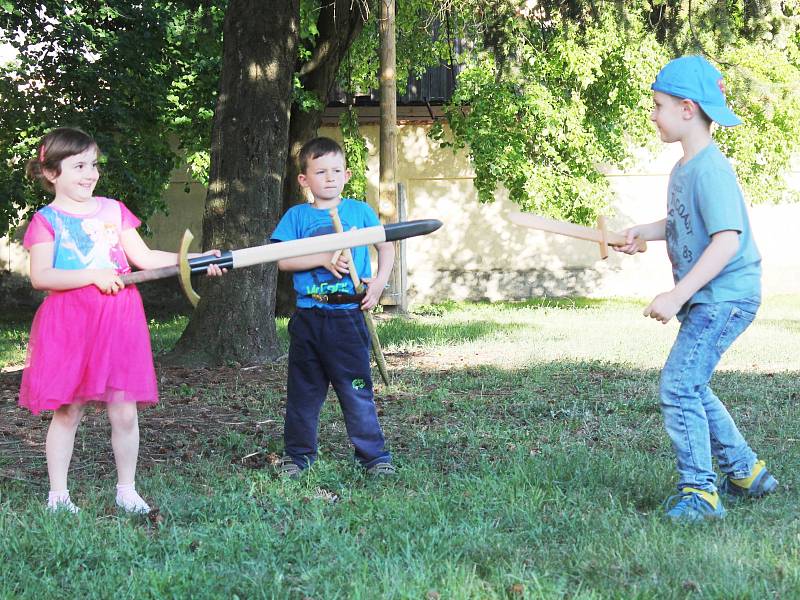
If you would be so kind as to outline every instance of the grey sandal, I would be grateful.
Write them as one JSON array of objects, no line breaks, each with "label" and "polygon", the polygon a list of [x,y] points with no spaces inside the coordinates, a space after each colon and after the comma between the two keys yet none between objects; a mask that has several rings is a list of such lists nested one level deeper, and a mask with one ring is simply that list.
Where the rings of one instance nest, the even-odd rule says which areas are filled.
[{"label": "grey sandal", "polygon": [[393,464],[386,462],[380,462],[373,465],[367,469],[367,474],[373,476],[379,477],[384,476],[391,476],[396,474],[396,469]]},{"label": "grey sandal", "polygon": [[301,469],[293,460],[290,456],[283,456],[278,466],[278,475],[281,477],[295,478],[300,475]]}]

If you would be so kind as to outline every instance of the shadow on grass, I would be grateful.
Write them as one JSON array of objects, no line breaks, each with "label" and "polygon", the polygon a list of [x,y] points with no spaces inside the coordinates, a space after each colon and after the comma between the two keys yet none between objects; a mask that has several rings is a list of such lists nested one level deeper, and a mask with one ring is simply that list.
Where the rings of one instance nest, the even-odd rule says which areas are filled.
[{"label": "shadow on grass", "polygon": [[489,321],[475,321],[455,324],[445,323],[441,324],[419,323],[398,318],[394,318],[380,323],[378,330],[382,344],[386,346],[391,344],[400,345],[411,343],[418,345],[431,345],[454,344],[477,341],[481,339],[517,329],[516,324],[501,324]]},{"label": "shadow on grass", "polygon": [[[621,451],[651,448],[654,439],[666,440],[661,420],[658,395],[659,369],[635,369],[628,366],[596,361],[558,361],[522,369],[508,370],[482,366],[442,371],[408,370],[399,375],[405,401],[396,403],[389,401],[382,404],[387,417],[399,420],[393,429],[395,442],[401,442],[409,430],[404,421],[416,426],[423,424],[427,432],[437,430],[466,439],[477,440],[489,431],[496,432],[500,447],[510,439],[554,442],[553,431],[563,443],[613,448]],[[771,374],[724,371],[713,376],[712,387],[731,412],[745,435],[756,446],[778,446],[793,453],[795,465],[800,457],[793,425],[800,417],[800,392],[796,387],[797,371]],[[445,451],[449,443],[443,438],[443,446],[433,451]],[[479,446],[491,443],[491,435],[486,438]]]},{"label": "shadow on grass", "polygon": [[580,309],[601,307],[622,302],[636,302],[632,300],[606,299],[599,299],[579,297],[542,297],[516,301],[472,301],[468,302],[450,301],[445,301],[433,304],[421,305],[411,310],[412,314],[423,316],[439,316],[449,313],[462,311],[468,307],[495,308],[502,310],[516,310],[544,308]]},{"label": "shadow on grass", "polygon": [[[472,309],[476,312],[474,317],[467,316],[464,321],[457,323],[422,323],[400,317],[394,317],[379,321],[378,326],[381,340],[384,345],[423,345],[428,344],[443,345],[477,341],[481,339],[514,331],[518,326],[513,323],[500,323],[487,319],[480,318],[483,310],[571,309],[576,310],[598,308],[626,301],[582,298],[540,298],[523,301],[505,302],[459,302],[449,301],[420,307],[411,314],[423,317],[434,317]],[[19,349],[26,342],[33,312],[23,310],[0,316],[0,328],[9,334],[0,333],[0,356],[5,364],[20,363],[24,358],[24,352]],[[153,352],[157,357],[169,352],[180,337],[188,321],[186,315],[152,316],[148,313]],[[277,339],[283,348],[288,348],[287,318],[276,318]]]},{"label": "shadow on grass", "polygon": [[[114,464],[106,413],[89,409],[79,430],[69,482],[74,499],[84,508],[76,520],[54,520],[41,509],[48,489],[43,445],[50,416],[34,417],[15,405],[20,373],[0,373],[0,528],[5,532],[0,597],[13,597],[94,596],[122,585],[130,597],[152,597],[154,588],[197,598],[252,597],[565,598],[580,593],[594,597],[682,598],[698,589],[703,597],[796,597],[800,586],[794,541],[800,504],[795,476],[800,468],[798,371],[717,373],[712,383],[746,437],[781,482],[780,493],[767,500],[729,505],[725,522],[679,529],[663,523],[661,501],[675,490],[674,457],[662,423],[657,395],[659,371],[626,363],[556,358],[555,352],[522,369],[479,365],[447,368],[436,362],[440,350],[420,345],[421,359],[388,355],[394,385],[376,389],[376,405],[399,472],[395,479],[371,481],[354,464],[341,410],[331,394],[323,407],[319,431],[320,461],[297,481],[277,480],[272,468],[282,449],[286,362],[249,369],[182,369],[158,367],[161,404],[140,412],[141,452],[138,483],[147,500],[161,508],[161,521],[118,516],[113,504]],[[418,328],[413,321],[381,324],[386,339],[474,343],[515,326],[491,322],[491,307],[547,309],[553,300],[487,305],[449,325],[442,319]],[[560,308],[594,308],[606,301],[562,301]],[[601,319],[586,326],[612,326]],[[64,573],[64,577],[42,577],[43,573]],[[168,335],[180,334],[174,323]]]},{"label": "shadow on grass", "polygon": [[[484,461],[503,461],[513,448],[524,447],[535,454],[546,448],[584,447],[611,453],[659,452],[669,457],[668,441],[662,427],[657,392],[659,370],[634,368],[605,362],[560,361],[512,370],[484,366],[440,371],[394,368],[394,385],[376,390],[376,402],[383,428],[400,462],[445,472],[458,465],[460,470]],[[143,473],[156,466],[179,469],[206,456],[221,459],[233,469],[267,466],[266,455],[281,452],[285,393],[285,363],[243,371],[236,369],[159,369],[161,404],[139,412],[142,437],[140,468]],[[796,373],[759,374],[724,372],[717,374],[711,384],[729,408],[746,437],[769,457],[771,448],[780,448],[784,458],[797,465],[800,454],[793,425],[800,420]],[[1,374],[3,401],[0,405],[0,443],[4,451],[2,471],[44,486],[44,440],[50,416],[34,417],[15,405],[20,373]],[[89,410],[79,431],[73,468],[77,479],[111,476],[114,471],[107,420],[103,410]],[[351,460],[352,454],[340,409],[331,392],[322,412],[320,428],[321,454],[329,459]]]}]

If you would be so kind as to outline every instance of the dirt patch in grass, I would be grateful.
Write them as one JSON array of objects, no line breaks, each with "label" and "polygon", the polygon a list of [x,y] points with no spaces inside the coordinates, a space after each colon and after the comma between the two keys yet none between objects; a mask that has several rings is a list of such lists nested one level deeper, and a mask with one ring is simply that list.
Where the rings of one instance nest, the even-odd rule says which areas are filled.
[{"label": "dirt patch in grass", "polygon": [[[278,462],[282,445],[283,419],[286,394],[286,366],[284,362],[255,367],[222,367],[211,369],[195,369],[157,365],[160,399],[159,405],[140,408],[139,414],[140,436],[139,471],[144,472],[160,464],[179,465],[221,456],[237,466],[250,469],[268,468]],[[18,480],[46,488],[47,482],[45,440],[52,413],[48,411],[36,416],[17,404],[22,371],[0,372],[0,479]],[[70,476],[77,479],[113,477],[115,471],[108,420],[102,407],[89,406],[77,434]],[[399,415],[384,415],[384,407],[412,397],[403,391],[402,376],[395,370],[392,389],[385,389],[374,372],[378,413],[387,432],[419,426],[411,422],[398,427],[388,424]],[[321,426],[320,441],[338,443],[335,455],[348,456],[352,451],[344,436],[342,418],[337,415],[333,423]],[[409,356],[388,357],[390,370],[405,364]],[[392,443],[402,448],[401,440],[387,434]],[[335,395],[330,390],[328,400],[336,403]]]},{"label": "dirt patch in grass", "polygon": [[[159,405],[141,408],[139,417],[141,437],[139,467],[144,470],[160,463],[177,463],[194,461],[209,453],[242,453],[245,465],[258,468],[272,460],[266,452],[257,452],[244,459],[245,450],[257,450],[266,441],[278,439],[281,434],[286,379],[285,363],[252,368],[223,367],[214,369],[192,369],[157,366],[160,400]],[[17,404],[22,370],[0,373],[0,477],[46,484],[45,440],[52,413],[48,411],[36,416]],[[110,440],[110,427],[103,409],[89,406],[77,434],[71,476],[107,476],[114,471]]]}]

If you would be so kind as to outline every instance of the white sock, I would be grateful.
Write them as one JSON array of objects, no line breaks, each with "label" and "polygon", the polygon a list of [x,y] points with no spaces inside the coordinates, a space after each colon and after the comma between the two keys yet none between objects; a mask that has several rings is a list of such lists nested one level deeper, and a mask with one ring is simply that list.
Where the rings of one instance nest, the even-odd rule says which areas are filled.
[{"label": "white sock", "polygon": [[135,482],[128,484],[118,484],[116,494],[116,504],[127,512],[143,514],[150,512],[150,507],[135,490]]},{"label": "white sock", "polygon": [[80,509],[70,500],[69,490],[65,489],[60,491],[50,491],[48,496],[47,509],[54,512],[58,510],[66,510],[72,513],[77,513]]}]

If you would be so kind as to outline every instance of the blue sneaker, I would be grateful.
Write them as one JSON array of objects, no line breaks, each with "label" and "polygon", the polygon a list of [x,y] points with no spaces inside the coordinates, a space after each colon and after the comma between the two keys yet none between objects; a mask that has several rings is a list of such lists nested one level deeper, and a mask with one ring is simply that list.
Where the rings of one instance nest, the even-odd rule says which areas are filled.
[{"label": "blue sneaker", "polygon": [[680,494],[669,497],[665,503],[667,510],[666,516],[674,522],[683,523],[694,523],[709,519],[720,519],[725,516],[726,512],[716,492],[712,493],[694,488],[684,487]]},{"label": "blue sneaker", "polygon": [[735,479],[726,474],[719,488],[722,493],[732,496],[739,497],[760,498],[777,490],[778,482],[768,471],[763,460],[758,460],[753,468],[750,477],[741,479]]}]

